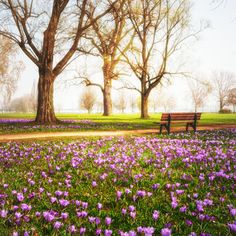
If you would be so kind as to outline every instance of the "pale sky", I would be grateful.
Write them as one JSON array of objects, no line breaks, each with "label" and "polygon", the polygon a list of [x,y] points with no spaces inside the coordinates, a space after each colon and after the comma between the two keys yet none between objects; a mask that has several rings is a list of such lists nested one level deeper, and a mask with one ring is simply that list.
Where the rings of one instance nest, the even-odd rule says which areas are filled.
[{"label": "pale sky", "polygon": [[[187,44],[180,61],[185,63],[184,70],[195,74],[203,74],[209,77],[213,71],[226,70],[236,74],[236,4],[236,0],[227,0],[226,3],[216,8],[211,4],[211,0],[195,0],[192,9],[192,25],[196,30],[200,27],[200,23],[202,20],[206,20],[210,22],[210,27],[199,34],[199,40]],[[54,97],[55,105],[56,107],[60,105],[66,111],[78,111],[78,104],[79,96],[84,88],[73,87],[66,89],[56,89]],[[33,82],[38,76],[37,69],[23,54],[21,57],[24,62],[26,68],[20,79],[18,89],[14,97],[19,97],[25,94],[30,93]],[[176,101],[176,110],[185,110],[191,109],[191,103],[189,99],[186,102],[186,96],[188,88],[185,82],[185,79],[174,79],[168,91]],[[211,96],[204,110],[214,111],[217,110],[217,104],[215,96]],[[68,77],[72,76],[68,71],[64,76]],[[86,66],[88,68],[96,66],[90,64]],[[99,67],[95,70],[100,71]],[[100,76],[98,74],[94,76]]]}]

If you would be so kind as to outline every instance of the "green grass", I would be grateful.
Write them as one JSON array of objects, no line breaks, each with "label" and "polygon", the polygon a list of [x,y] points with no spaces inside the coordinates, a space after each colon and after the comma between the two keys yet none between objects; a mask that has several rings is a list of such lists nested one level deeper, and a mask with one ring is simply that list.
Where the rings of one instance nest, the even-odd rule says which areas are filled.
[{"label": "green grass", "polygon": [[[118,122],[127,123],[133,123],[144,124],[148,125],[159,121],[162,113],[158,113],[154,114],[150,114],[150,118],[148,119],[140,119],[140,115],[138,114],[117,114],[107,117],[97,114],[57,114],[58,119],[65,119],[86,120],[90,120],[95,121],[101,123],[109,123],[113,122],[114,123]],[[236,113],[227,114],[211,113],[202,113],[202,118],[201,116],[200,124],[236,124]],[[5,114],[0,114],[0,119],[3,118],[27,118],[34,119],[35,115],[36,114],[30,113],[3,113]]]},{"label": "green grass", "polygon": [[[73,124],[63,124],[62,127],[55,128],[40,126],[32,128],[36,124],[32,123],[28,123],[0,124],[0,133],[17,133],[24,132],[61,131],[68,131],[101,130],[122,130],[143,129],[158,128],[156,122],[159,122],[161,117],[161,112],[156,114],[151,114],[149,119],[141,119],[139,114],[117,114],[107,117],[101,115],[95,114],[57,114],[57,117],[62,120],[74,120],[77,122]],[[203,113],[199,124],[202,125],[232,124],[236,124],[236,114],[229,114],[207,113]],[[35,115],[34,114],[12,113],[7,114],[0,114],[0,119],[34,119]],[[86,124],[82,124],[79,122],[87,120],[92,121],[92,125]],[[81,127],[72,127],[78,125]]]}]

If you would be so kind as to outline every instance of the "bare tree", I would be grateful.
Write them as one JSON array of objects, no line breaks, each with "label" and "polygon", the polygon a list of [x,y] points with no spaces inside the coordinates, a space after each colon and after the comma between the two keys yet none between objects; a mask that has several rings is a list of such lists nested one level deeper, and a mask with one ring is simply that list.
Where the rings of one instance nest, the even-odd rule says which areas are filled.
[{"label": "bare tree", "polygon": [[227,2],[227,0],[212,0],[211,3],[217,6],[217,7],[222,4]]},{"label": "bare tree", "polygon": [[163,108],[165,112],[170,112],[172,111],[175,106],[176,108],[176,103],[174,97],[164,92],[159,90],[160,92],[157,93],[157,100],[156,100],[158,107],[162,107]]},{"label": "bare tree", "polygon": [[227,102],[228,104],[233,106],[233,112],[236,112],[236,88],[234,88],[230,90],[228,96]]},{"label": "bare tree", "polygon": [[151,107],[153,112],[156,113],[158,108],[158,105],[156,97],[152,96],[150,96],[149,101],[149,109]]},{"label": "bare tree", "polygon": [[34,81],[32,87],[31,92],[29,96],[30,96],[31,104],[31,110],[34,112],[38,111],[37,110],[37,95],[38,95],[36,83],[38,82]]},{"label": "bare tree", "polygon": [[[117,79],[122,72],[117,68],[122,58],[122,53],[126,52],[131,44],[132,38],[133,37],[129,37],[131,32],[132,28],[128,27],[126,18],[127,12],[125,6],[126,0],[118,0],[116,4],[114,4],[109,14],[97,21],[93,24],[91,30],[87,33],[86,38],[90,40],[95,50],[93,50],[95,55],[101,57],[103,64],[103,85],[98,84],[87,78],[85,80],[86,86],[97,86],[101,89],[103,96],[103,115],[108,116],[112,114],[112,96],[111,98],[112,81]],[[88,16],[90,21],[94,21],[95,16],[94,15],[95,10],[95,6],[89,10]]]},{"label": "bare tree", "polygon": [[93,90],[91,89],[87,89],[82,93],[80,101],[80,107],[87,110],[89,114],[90,114],[96,102],[96,96]]},{"label": "bare tree", "polygon": [[13,100],[9,105],[10,110],[16,112],[21,112],[25,113],[30,112],[35,112],[34,107],[34,101],[33,103],[31,94],[27,94],[29,95],[25,95],[20,97]]},{"label": "bare tree", "polygon": [[0,36],[0,85],[1,93],[3,101],[3,110],[7,110],[9,107],[12,96],[16,90],[17,88],[17,83],[19,79],[21,73],[24,67],[23,66],[22,62],[15,59],[17,51],[16,46],[16,45],[12,43],[9,39]]},{"label": "bare tree", "polygon": [[222,110],[227,104],[228,100],[228,96],[230,92],[231,89],[233,89],[236,83],[235,76],[233,73],[225,71],[221,71],[219,72],[214,72],[212,75],[212,81],[219,103],[219,110]]},{"label": "bare tree", "polygon": [[[39,80],[38,81],[38,104],[37,109],[36,122],[43,123],[52,123],[57,121],[54,111],[53,96],[54,86],[54,82],[63,71],[74,58],[74,55],[78,48],[78,46],[86,31],[99,19],[105,15],[110,11],[111,6],[107,7],[106,1],[100,1],[102,8],[96,7],[94,14],[94,19],[91,21],[88,20],[86,13],[90,8],[92,0],[72,1],[66,0],[40,1],[28,0],[30,1],[8,0],[0,0],[0,34],[8,38],[16,43],[30,60],[38,67]],[[111,5],[115,4],[116,0]],[[94,0],[97,4],[99,3]]]},{"label": "bare tree", "polygon": [[137,107],[137,98],[133,96],[131,96],[130,101],[131,112],[134,113]]},{"label": "bare tree", "polygon": [[169,67],[169,63],[175,53],[178,51],[185,40],[193,35],[188,32],[189,26],[189,0],[144,0],[127,0],[127,6],[129,13],[129,18],[135,30],[136,34],[131,50],[124,54],[126,61],[134,74],[140,82],[140,88],[128,85],[124,85],[129,89],[136,89],[141,95],[141,118],[148,118],[148,100],[150,92],[165,78],[167,78],[174,74],[181,74],[181,71],[171,71]]},{"label": "bare tree", "polygon": [[127,102],[125,98],[125,94],[124,93],[120,93],[118,98],[115,104],[116,108],[123,114],[124,113],[127,106]]},{"label": "bare tree", "polygon": [[193,102],[194,106],[194,111],[197,112],[200,107],[202,107],[207,100],[207,96],[212,92],[212,86],[209,81],[200,79],[189,79],[188,82],[188,86],[190,90],[191,98]]}]

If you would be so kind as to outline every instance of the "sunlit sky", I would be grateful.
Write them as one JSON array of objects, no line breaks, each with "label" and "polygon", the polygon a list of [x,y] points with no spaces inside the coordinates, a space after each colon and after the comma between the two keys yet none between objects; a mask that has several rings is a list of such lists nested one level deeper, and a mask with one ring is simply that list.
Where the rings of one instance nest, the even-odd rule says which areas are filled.
[{"label": "sunlit sky", "polygon": [[[211,0],[193,0],[192,15],[192,22],[193,28],[198,29],[202,20],[206,20],[210,22],[210,27],[199,34],[197,41],[192,41],[188,43],[180,59],[181,64],[184,63],[183,70],[189,72],[191,72],[196,75],[200,74],[209,77],[213,71],[220,71],[222,70],[232,72],[236,74],[236,4],[236,0],[228,0],[223,4],[217,7],[211,3]],[[62,88],[57,88],[54,95],[54,102],[57,109],[59,107],[66,112],[74,111],[78,111],[79,96],[85,87],[74,87],[66,88]],[[172,84],[167,88],[165,89],[176,102],[176,110],[191,110],[192,106],[190,99],[185,99],[188,94],[188,88],[186,84],[186,79],[177,78],[172,80]],[[34,81],[38,78],[37,69],[26,57],[22,55],[22,59],[24,62],[26,67],[21,77],[17,91],[14,97],[19,97],[25,94],[29,94],[31,90]],[[205,111],[217,111],[217,98],[213,95],[208,98],[208,101],[203,109]],[[97,61],[92,64],[87,65],[88,70],[97,65]],[[63,76],[68,78],[72,76],[70,72],[66,72]],[[98,97],[101,98],[101,95],[98,90]],[[114,99],[117,95],[116,91],[113,93],[115,94]],[[80,63],[84,66],[84,61]],[[102,68],[97,67],[97,71]]]}]

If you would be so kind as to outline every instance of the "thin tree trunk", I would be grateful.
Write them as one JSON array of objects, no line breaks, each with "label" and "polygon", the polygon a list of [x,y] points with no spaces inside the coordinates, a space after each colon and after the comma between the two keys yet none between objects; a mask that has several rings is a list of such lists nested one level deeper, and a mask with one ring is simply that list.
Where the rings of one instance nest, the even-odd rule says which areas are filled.
[{"label": "thin tree trunk", "polygon": [[220,100],[220,112],[223,108],[223,102],[224,101]]},{"label": "thin tree trunk", "polygon": [[148,111],[148,95],[142,94],[141,95],[141,118],[145,119],[149,118]]},{"label": "thin tree trunk", "polygon": [[103,108],[104,106],[103,116],[110,116],[112,113],[112,100],[111,95],[112,81],[112,77],[111,79],[112,74],[110,70],[111,66],[109,62],[105,59],[104,62],[103,70],[104,80],[103,100]]},{"label": "thin tree trunk", "polygon": [[53,98],[54,82],[54,78],[52,75],[39,72],[40,73],[39,77],[38,86],[38,103],[36,119],[35,121],[38,123],[56,123],[57,121],[54,110]]}]

